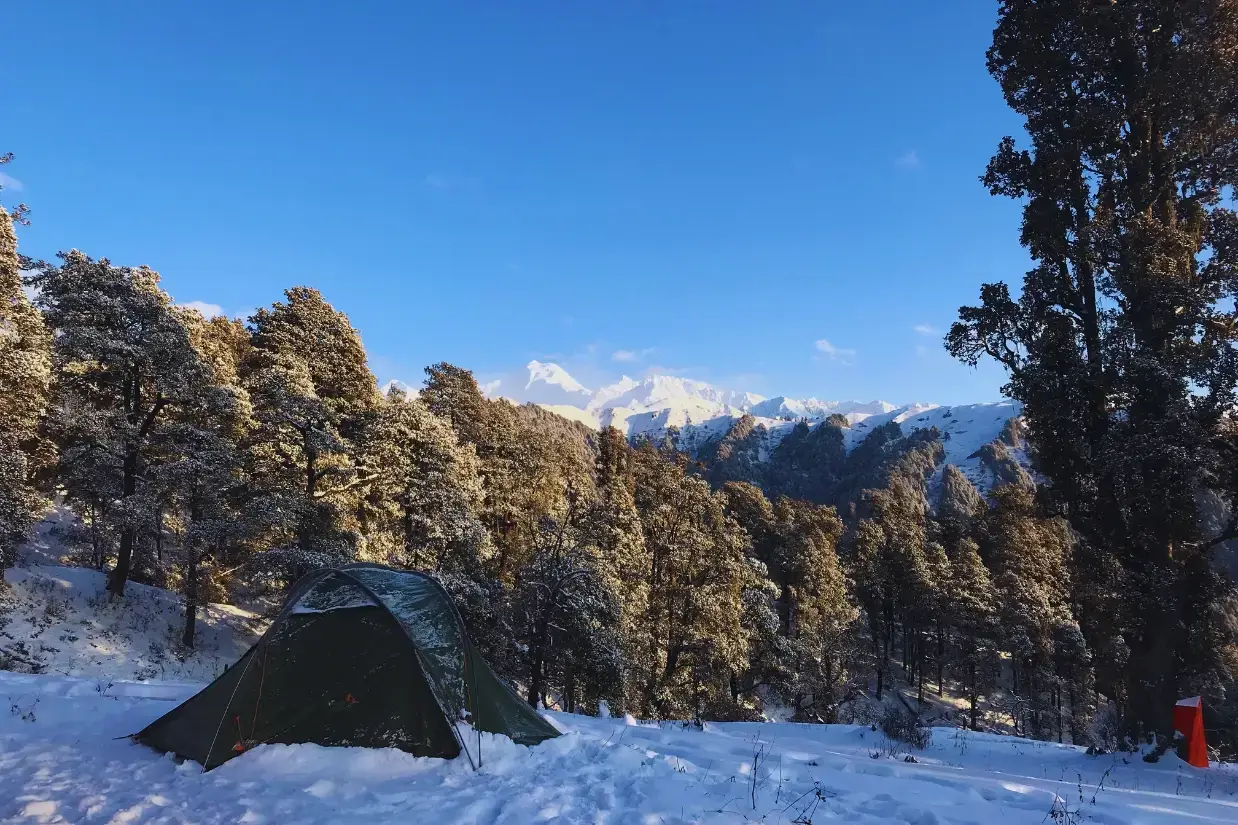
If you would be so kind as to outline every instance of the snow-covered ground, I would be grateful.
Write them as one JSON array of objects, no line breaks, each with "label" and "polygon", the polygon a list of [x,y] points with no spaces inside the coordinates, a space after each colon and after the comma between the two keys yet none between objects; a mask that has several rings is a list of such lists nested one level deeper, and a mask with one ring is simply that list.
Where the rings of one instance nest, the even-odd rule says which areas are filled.
[{"label": "snow-covered ground", "polygon": [[62,551],[54,532],[66,513],[58,509],[39,525],[34,538],[23,547],[18,566],[3,572],[9,589],[0,588],[0,668],[110,679],[155,679],[200,682],[211,680],[247,650],[263,631],[266,622],[254,613],[228,605],[205,605],[199,609],[194,651],[180,651],[179,643],[183,626],[183,600],[169,591],[129,582],[123,602],[111,601],[105,591],[106,576],[94,569],[58,565]]},{"label": "snow-covered ground", "polygon": [[398,823],[630,823],[638,825],[689,823],[869,823],[873,825],[1069,823],[1238,823],[1238,772],[1224,768],[1196,771],[1169,755],[1156,765],[1118,756],[1087,757],[1077,748],[938,728],[930,746],[912,764],[886,754],[881,735],[863,727],[780,724],[719,724],[702,731],[677,725],[647,726],[624,720],[550,714],[565,735],[529,750],[500,737],[483,737],[481,770],[472,772],[466,760],[418,759],[398,751],[275,745],[259,747],[207,774],[192,763],[181,764],[123,738],[164,713],[195,689],[188,685],[112,683],[50,676],[0,674],[0,751],[0,822],[9,823]]}]

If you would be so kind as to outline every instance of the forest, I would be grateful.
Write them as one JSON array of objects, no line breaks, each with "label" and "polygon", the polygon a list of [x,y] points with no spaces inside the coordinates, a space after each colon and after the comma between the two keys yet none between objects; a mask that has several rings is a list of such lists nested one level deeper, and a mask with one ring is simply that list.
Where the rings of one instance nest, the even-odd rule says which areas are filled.
[{"label": "forest", "polygon": [[[1094,4],[1004,1],[987,64],[1027,134],[1002,140],[981,180],[991,192],[1022,204],[1021,240],[1034,262],[1018,287],[988,282],[945,337],[947,351],[967,364],[993,358],[1007,370],[1005,391],[1025,412],[985,451],[998,483],[984,496],[956,468],[942,465],[941,434],[878,427],[850,453],[843,449],[844,419],[800,423],[765,462],[744,448],[752,420],[691,454],[678,450],[674,433],[633,443],[613,428],[597,432],[541,409],[484,397],[470,371],[444,362],[429,366],[419,393],[380,392],[358,330],[315,289],[300,285],[246,319],[208,318],[172,302],[155,272],[68,250],[49,263],[18,254],[16,233],[31,217],[24,205],[0,211],[0,569],[14,564],[16,548],[54,500],[77,517],[64,539],[80,564],[106,570],[115,600],[132,580],[180,591],[186,602],[181,646],[192,649],[199,605],[276,592],[316,567],[360,559],[433,572],[452,594],[491,665],[534,703],[676,720],[756,719],[776,706],[798,721],[854,721],[864,702],[892,691],[961,697],[961,722],[980,728],[998,712],[1017,734],[1110,750],[1149,735],[1172,747],[1171,705],[1180,697],[1202,695],[1210,745],[1238,749],[1238,592],[1221,556],[1238,537],[1238,316],[1238,215],[1232,210],[1238,155],[1238,9],[1220,0]],[[1031,474],[1011,457],[1016,447],[1031,456]]]}]

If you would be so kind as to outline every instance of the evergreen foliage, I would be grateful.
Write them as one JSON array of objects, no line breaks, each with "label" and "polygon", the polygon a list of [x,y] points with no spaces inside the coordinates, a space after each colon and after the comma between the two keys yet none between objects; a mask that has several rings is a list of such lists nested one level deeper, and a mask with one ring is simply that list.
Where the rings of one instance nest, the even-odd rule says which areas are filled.
[{"label": "evergreen foliage", "polygon": [[[32,482],[37,466],[46,460],[46,443],[39,439],[39,427],[47,405],[47,392],[51,373],[50,342],[42,317],[23,292],[13,217],[24,220],[25,211],[8,212],[0,206],[0,580],[4,569],[12,565],[16,547],[40,512],[42,501]],[[11,155],[0,156],[0,163],[7,163]]]},{"label": "evergreen foliage", "polygon": [[[1192,587],[1185,582],[1212,568],[1214,548],[1238,535],[1238,518],[1213,533],[1202,530],[1205,493],[1238,501],[1232,466],[1235,442],[1229,420],[1238,397],[1238,331],[1230,308],[1238,287],[1238,218],[1226,197],[1238,179],[1238,62],[1238,5],[1228,0],[1140,0],[1100,4],[1003,0],[987,64],[1013,110],[1024,118],[1029,147],[1005,137],[982,179],[991,192],[1023,201],[1022,241],[1035,261],[1016,300],[1005,283],[984,284],[978,306],[963,308],[946,341],[952,354],[971,364],[988,355],[1007,368],[1007,394],[1023,403],[1037,470],[1050,482],[1041,489],[1048,511],[1066,517],[1084,545],[1075,562],[1090,584],[1076,602],[1085,641],[1118,664],[1104,672],[1100,688],[1121,707],[1127,732],[1172,734],[1171,709],[1176,699],[1210,685],[1206,703],[1223,701],[1221,685],[1234,683],[1232,627],[1221,619],[1233,585]],[[1190,648],[1198,653],[1189,667],[1177,652]]]}]

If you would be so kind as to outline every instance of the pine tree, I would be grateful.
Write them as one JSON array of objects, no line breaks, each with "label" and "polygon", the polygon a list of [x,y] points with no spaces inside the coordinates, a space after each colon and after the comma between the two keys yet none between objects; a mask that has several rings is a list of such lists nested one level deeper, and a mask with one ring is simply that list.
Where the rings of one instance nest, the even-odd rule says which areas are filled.
[{"label": "pine tree", "polygon": [[1238,534],[1238,519],[1214,536],[1200,530],[1199,493],[1207,486],[1232,499],[1238,489],[1226,468],[1233,447],[1223,425],[1236,400],[1238,330],[1225,304],[1238,292],[1238,218],[1222,196],[1238,179],[1238,130],[1231,113],[1238,109],[1238,6],[1228,0],[1138,0],[1105,4],[1003,0],[987,63],[1011,107],[1024,118],[1031,147],[1020,150],[1012,138],[1004,138],[983,179],[990,192],[1024,201],[1022,239],[1035,262],[1016,301],[1004,283],[983,285],[980,306],[963,308],[946,341],[952,354],[972,364],[986,354],[1005,366],[1011,378],[1005,392],[1023,403],[1038,469],[1049,481],[1045,501],[1078,531],[1099,573],[1116,567],[1128,592],[1092,599],[1092,610],[1116,608],[1118,616],[1085,619],[1085,630],[1100,629],[1106,646],[1119,634],[1130,653],[1122,679],[1127,730],[1171,733],[1170,709],[1188,680],[1174,652],[1189,644],[1188,625],[1200,616],[1218,616],[1212,590],[1193,591],[1181,585],[1189,569],[1221,542]]},{"label": "pine tree", "polygon": [[978,729],[980,700],[996,685],[999,677],[1001,629],[998,622],[997,597],[988,570],[981,559],[978,544],[966,538],[956,542],[950,561],[951,586],[945,589],[947,617],[949,615],[947,662],[962,684],[969,703],[969,723],[972,729]]},{"label": "pine tree", "polygon": [[[38,427],[47,405],[47,394],[50,377],[50,340],[40,315],[23,292],[13,217],[0,206],[0,582],[4,570],[13,564],[16,546],[36,517],[42,502],[32,484],[33,459],[38,451]],[[0,163],[7,163],[11,155],[0,156]],[[16,211],[15,216],[24,220],[24,211]]]},{"label": "pine tree", "polygon": [[180,644],[189,649],[195,645],[197,613],[205,595],[219,590],[212,573],[221,563],[236,563],[239,549],[255,530],[249,499],[248,477],[243,446],[254,425],[248,395],[239,383],[239,367],[248,337],[239,323],[218,317],[207,322],[195,310],[180,310],[194,346],[210,372],[210,381],[200,386],[192,402],[170,411],[168,424],[154,445],[148,486],[166,515],[154,528],[161,531],[165,521],[175,528],[175,539],[170,550],[185,601],[185,622]]},{"label": "pine tree", "polygon": [[999,614],[1007,648],[1011,653],[1015,691],[1026,699],[1028,732],[1043,739],[1048,731],[1046,716],[1055,705],[1055,641],[1075,625],[1070,608],[1071,583],[1069,574],[1073,542],[1065,520],[1036,517],[1034,491],[1012,484],[992,491],[994,503],[984,522],[981,552],[989,567],[1000,606]]},{"label": "pine tree", "polygon": [[709,698],[724,695],[732,674],[746,665],[747,638],[741,623],[743,593],[750,580],[750,569],[744,558],[749,537],[723,509],[724,497],[711,491],[704,480],[686,475],[683,468],[666,460],[662,452],[647,444],[633,452],[636,481],[635,500],[645,539],[650,599],[642,630],[653,642],[649,657],[635,665],[632,695],[639,696],[644,712],[665,718],[686,715],[699,718]]},{"label": "pine tree", "polygon": [[598,451],[596,462],[596,499],[589,504],[582,518],[582,529],[587,535],[586,541],[597,551],[599,572],[609,589],[618,594],[620,611],[619,630],[625,660],[631,662],[647,661],[653,644],[645,618],[649,603],[648,559],[641,519],[636,507],[634,496],[635,481],[631,464],[631,449],[623,435],[613,427],[606,427],[597,435]]},{"label": "pine tree", "polygon": [[94,260],[77,251],[62,254],[60,266],[45,266],[30,280],[39,290],[38,302],[54,335],[53,362],[55,379],[50,424],[61,451],[58,475],[65,480],[68,498],[83,503],[115,535],[116,563],[109,576],[108,591],[121,596],[132,569],[135,545],[154,520],[154,501],[144,483],[146,470],[173,410],[193,404],[210,380],[209,371],[192,344],[185,323],[159,285],[159,275],[146,268],[113,267],[107,259]]},{"label": "pine tree", "polygon": [[400,390],[392,390],[382,405],[375,425],[367,434],[359,459],[361,475],[367,479],[368,501],[379,514],[375,532],[385,531],[393,537],[390,556],[383,560],[414,569],[457,572],[478,570],[489,551],[489,539],[478,517],[483,495],[477,458],[472,446],[460,445],[448,421],[431,413],[419,400],[406,398]]},{"label": "pine tree", "polygon": [[620,698],[625,673],[619,629],[620,613],[619,598],[599,570],[598,557],[579,546],[582,537],[571,510],[562,523],[547,519],[543,524],[542,541],[530,564],[523,570],[514,600],[518,636],[527,660],[527,699],[532,706],[542,703],[549,687],[559,690],[562,709],[572,712],[580,699],[595,707],[598,700]]},{"label": "pine tree", "polygon": [[356,473],[357,443],[374,420],[380,399],[375,379],[369,371],[361,339],[344,314],[334,309],[316,290],[298,286],[285,292],[287,301],[259,311],[250,319],[252,346],[242,365],[242,381],[252,400],[256,422],[250,450],[255,491],[273,550],[264,554],[265,564],[278,576],[291,580],[312,568],[354,558],[360,550],[358,516],[364,479]]}]

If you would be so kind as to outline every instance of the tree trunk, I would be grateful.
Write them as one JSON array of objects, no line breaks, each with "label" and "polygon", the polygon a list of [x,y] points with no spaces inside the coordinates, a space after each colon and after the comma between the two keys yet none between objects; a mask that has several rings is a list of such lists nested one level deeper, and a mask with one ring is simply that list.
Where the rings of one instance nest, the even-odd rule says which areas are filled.
[{"label": "tree trunk", "polygon": [[944,694],[943,674],[944,670],[943,664],[944,656],[944,635],[940,620],[938,620],[936,626],[937,656],[936,654],[937,686],[937,692],[940,699]]},{"label": "tree trunk", "polygon": [[875,699],[881,700],[884,686],[884,672],[882,652],[884,649],[884,643],[877,632],[873,632],[874,663],[876,674],[876,682]]},{"label": "tree trunk", "polygon": [[527,695],[527,700],[530,705],[536,708],[545,688],[544,681],[544,664],[546,643],[545,638],[545,621],[539,623],[538,631],[532,640],[532,657],[530,665],[530,680]]},{"label": "tree trunk", "polygon": [[[117,563],[110,574],[107,589],[113,598],[123,596],[126,583],[130,572],[135,533],[133,526],[129,525],[122,529],[118,550]],[[122,489],[122,499],[126,499],[136,494],[136,489],[138,454],[136,449],[131,449],[126,453],[123,464]]]},{"label": "tree trunk", "polygon": [[196,619],[198,603],[198,553],[191,547],[189,551],[189,561],[186,572],[185,591],[185,623],[182,638],[182,645],[188,649],[193,649],[195,642]]},{"label": "tree trunk", "polygon": [[[1140,635],[1132,646],[1127,687],[1127,704],[1124,728],[1127,735],[1134,737],[1149,733],[1172,737],[1172,707],[1179,697],[1176,688],[1173,636],[1175,621],[1172,610],[1158,609],[1149,605],[1147,610],[1155,615],[1144,614],[1144,625]],[[1164,598],[1172,598],[1171,594],[1162,594]]]},{"label": "tree trunk", "polygon": [[563,707],[566,712],[570,713],[574,713],[576,708],[575,697],[575,677],[574,668],[569,665],[566,670],[564,681],[564,702]]},{"label": "tree trunk", "polygon": [[918,685],[918,703],[922,705],[925,701],[924,696],[923,646],[920,634],[917,633],[915,642],[916,654],[916,673]]},{"label": "tree trunk", "polygon": [[972,730],[977,730],[978,710],[978,695],[977,670],[974,661],[970,665],[970,683],[969,687],[970,699],[970,726]]}]

